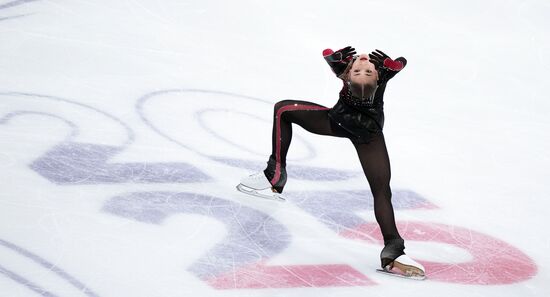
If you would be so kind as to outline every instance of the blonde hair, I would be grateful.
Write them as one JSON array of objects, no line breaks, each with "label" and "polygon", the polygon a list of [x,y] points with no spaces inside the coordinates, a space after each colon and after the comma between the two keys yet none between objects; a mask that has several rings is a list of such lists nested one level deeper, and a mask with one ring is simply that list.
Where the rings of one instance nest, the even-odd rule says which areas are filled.
[{"label": "blonde hair", "polygon": [[352,67],[353,63],[356,60],[354,59],[348,63],[346,68],[338,77],[343,80],[348,81],[349,81],[349,73]]},{"label": "blonde hair", "polygon": [[376,91],[378,86],[375,82],[363,83],[359,83],[351,82],[349,79],[348,82],[349,86],[352,96],[358,98],[362,100],[367,100],[371,99],[374,95]]}]

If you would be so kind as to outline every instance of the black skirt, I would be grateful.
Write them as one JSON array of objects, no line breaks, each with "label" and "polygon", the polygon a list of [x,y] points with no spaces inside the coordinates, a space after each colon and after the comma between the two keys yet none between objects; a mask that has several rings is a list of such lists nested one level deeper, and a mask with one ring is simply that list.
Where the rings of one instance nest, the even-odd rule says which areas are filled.
[{"label": "black skirt", "polygon": [[358,144],[370,142],[373,138],[382,134],[384,119],[383,107],[381,103],[379,104],[368,106],[357,106],[351,102],[349,103],[340,98],[333,108],[329,112],[329,117],[339,126],[351,134],[350,138],[352,142]]}]

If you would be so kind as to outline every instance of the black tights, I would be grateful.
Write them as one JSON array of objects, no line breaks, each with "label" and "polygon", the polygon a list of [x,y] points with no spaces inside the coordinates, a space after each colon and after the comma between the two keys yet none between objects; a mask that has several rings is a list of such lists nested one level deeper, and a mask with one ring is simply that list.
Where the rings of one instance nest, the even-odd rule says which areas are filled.
[{"label": "black tights", "polygon": [[[286,156],[292,139],[292,123],[297,124],[311,133],[322,135],[351,138],[350,134],[331,120],[328,115],[329,108],[311,102],[292,100],[284,100],[275,104],[274,113],[272,152],[271,159],[284,170],[286,166]],[[391,172],[389,158],[383,134],[380,134],[367,143],[360,144],[354,143],[357,152],[365,175],[369,183],[374,199],[374,210],[376,219],[386,242],[392,240],[401,238],[396,227],[391,199],[392,195],[390,185]]]}]

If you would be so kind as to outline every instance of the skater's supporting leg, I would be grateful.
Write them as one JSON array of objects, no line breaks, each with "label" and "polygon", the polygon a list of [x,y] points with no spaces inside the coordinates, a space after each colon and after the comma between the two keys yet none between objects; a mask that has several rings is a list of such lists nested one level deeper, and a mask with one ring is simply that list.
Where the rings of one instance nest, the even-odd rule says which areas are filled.
[{"label": "skater's supporting leg", "polygon": [[396,241],[401,239],[395,223],[394,213],[391,198],[392,195],[390,185],[391,171],[389,158],[383,135],[379,135],[367,144],[355,144],[362,167],[371,189],[374,200],[374,210],[376,219],[380,227],[385,243]]},{"label": "skater's supporting leg", "polygon": [[[374,199],[374,210],[376,219],[380,227],[384,240],[384,247],[380,255],[381,261],[381,265],[384,270],[404,276],[419,279],[424,279],[424,267],[404,254],[404,242],[399,233],[396,226],[393,208],[391,201],[391,191],[390,184],[391,172],[389,158],[384,137],[382,133],[367,144],[355,144],[363,169],[369,183]],[[394,272],[393,268],[397,268],[398,272]]]}]

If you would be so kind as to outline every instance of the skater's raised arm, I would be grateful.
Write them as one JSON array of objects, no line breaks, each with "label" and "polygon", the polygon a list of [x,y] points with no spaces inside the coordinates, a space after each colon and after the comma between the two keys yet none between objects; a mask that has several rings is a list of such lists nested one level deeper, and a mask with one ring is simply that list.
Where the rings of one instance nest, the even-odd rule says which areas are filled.
[{"label": "skater's raised arm", "polygon": [[368,55],[370,59],[370,62],[374,64],[377,71],[379,74],[378,85],[384,84],[396,75],[400,71],[406,66],[407,60],[403,57],[399,57],[394,60],[380,50],[377,49]]},{"label": "skater's raised arm", "polygon": [[323,56],[325,60],[331,68],[336,75],[338,77],[344,80],[344,77],[347,69],[353,59],[353,57],[356,53],[355,49],[351,45],[336,51],[331,50],[333,49],[328,48],[323,51]]},{"label": "skater's raised arm", "polygon": [[406,66],[407,60],[402,57],[393,60],[386,54],[378,49],[368,54],[363,54],[357,55],[355,50],[352,46],[348,46],[339,50],[335,51],[329,48],[323,51],[323,55],[325,60],[329,65],[334,73],[343,81],[343,86],[340,92],[340,97],[352,97],[358,100],[374,103],[377,102],[382,102],[387,82]]}]

